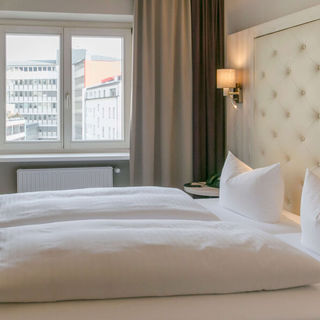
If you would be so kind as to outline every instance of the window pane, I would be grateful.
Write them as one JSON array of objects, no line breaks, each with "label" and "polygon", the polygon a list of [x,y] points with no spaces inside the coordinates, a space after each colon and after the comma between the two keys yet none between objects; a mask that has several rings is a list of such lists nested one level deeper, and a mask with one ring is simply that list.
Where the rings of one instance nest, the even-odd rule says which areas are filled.
[{"label": "window pane", "polygon": [[122,68],[122,38],[118,37],[100,37],[74,36],[72,39],[72,115],[73,122],[72,129],[72,134],[73,140],[81,141],[96,140],[123,140],[123,120],[122,89],[123,85]]},{"label": "window pane", "polygon": [[55,141],[60,140],[60,120],[59,78],[60,35],[36,35],[14,34],[6,34],[6,141]]}]

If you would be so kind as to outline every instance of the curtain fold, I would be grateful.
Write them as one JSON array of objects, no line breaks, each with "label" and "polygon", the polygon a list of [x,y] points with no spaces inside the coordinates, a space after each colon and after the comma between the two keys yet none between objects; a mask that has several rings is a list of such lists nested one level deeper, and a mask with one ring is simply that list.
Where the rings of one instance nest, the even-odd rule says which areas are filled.
[{"label": "curtain fold", "polygon": [[130,175],[132,185],[154,185],[180,187],[192,179],[192,55],[191,32],[191,13],[190,0],[134,0],[134,34],[133,85],[130,160]]},{"label": "curtain fold", "polygon": [[221,171],[224,162],[225,154],[225,111],[223,97],[222,93],[216,90],[216,69],[224,66],[224,0],[191,0],[192,38],[193,83],[193,177],[194,181],[205,181],[212,173]]}]

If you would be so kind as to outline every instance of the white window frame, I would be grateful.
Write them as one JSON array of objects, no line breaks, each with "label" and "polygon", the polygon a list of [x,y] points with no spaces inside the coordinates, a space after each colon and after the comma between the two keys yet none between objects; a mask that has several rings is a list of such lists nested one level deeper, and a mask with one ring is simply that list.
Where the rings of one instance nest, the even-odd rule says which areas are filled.
[{"label": "white window frame", "polygon": [[[41,26],[25,26],[0,25],[0,154],[17,153],[38,153],[59,152],[63,153],[74,152],[129,152],[130,125],[131,85],[132,47],[132,37],[130,28],[89,27]],[[48,34],[60,35],[60,95],[59,99],[60,133],[60,141],[6,141],[6,41],[5,37],[7,33],[12,33],[42,35]],[[71,36],[102,36],[119,37],[123,38],[122,77],[123,84],[122,89],[123,111],[123,140],[111,141],[106,140],[100,141],[72,141],[72,81]]]},{"label": "white window frame", "polygon": [[129,151],[129,142],[130,130],[129,126],[130,122],[131,83],[132,46],[131,35],[131,30],[125,29],[111,29],[89,28],[65,28],[64,31],[64,73],[65,103],[69,105],[64,109],[64,117],[67,123],[72,123],[72,75],[71,42],[72,36],[82,36],[113,37],[122,38],[122,43],[123,47],[122,54],[123,54],[122,59],[121,71],[122,77],[122,99],[123,103],[122,122],[124,124],[122,133],[123,139],[115,141],[108,140],[82,141],[72,141],[72,125],[65,126],[64,143],[66,149],[73,151],[83,151],[83,149],[93,151],[104,151],[108,150],[115,151],[121,150],[125,151]]},{"label": "white window frame", "polygon": [[39,152],[43,150],[44,152],[53,151],[59,151],[63,150],[63,112],[62,114],[63,106],[62,96],[63,90],[63,60],[60,54],[60,97],[58,97],[59,101],[60,129],[60,140],[54,141],[36,141],[38,142],[30,141],[6,141],[6,37],[5,39],[7,33],[14,33],[30,35],[60,35],[60,51],[63,51],[63,28],[57,27],[20,26],[0,26],[0,94],[0,143],[1,153],[5,153],[18,151],[29,152]]}]

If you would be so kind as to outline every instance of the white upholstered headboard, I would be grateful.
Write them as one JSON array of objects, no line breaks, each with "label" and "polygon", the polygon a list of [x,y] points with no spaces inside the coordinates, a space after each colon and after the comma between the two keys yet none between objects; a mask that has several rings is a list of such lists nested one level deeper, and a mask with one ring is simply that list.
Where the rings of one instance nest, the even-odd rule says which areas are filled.
[{"label": "white upholstered headboard", "polygon": [[255,39],[255,82],[254,125],[253,129],[254,141],[253,164],[260,166],[279,161],[281,162],[286,188],[285,205],[289,210],[299,212],[301,192],[306,168],[311,168],[320,171],[320,20],[309,23],[261,37]]},{"label": "white upholstered headboard", "polygon": [[[310,168],[320,175],[320,20],[316,20],[265,35],[260,32],[246,32],[252,38],[250,48],[251,56],[247,58],[247,73],[245,77],[245,91],[247,91],[243,107],[235,115],[233,110],[228,110],[229,116],[229,121],[236,123],[237,120],[241,122],[242,127],[235,130],[241,131],[242,141],[229,141],[229,148],[255,168],[277,162],[281,163],[286,186],[284,208],[299,214],[301,192],[306,168]],[[236,58],[231,65],[239,69]],[[237,38],[237,47],[242,46]]]}]

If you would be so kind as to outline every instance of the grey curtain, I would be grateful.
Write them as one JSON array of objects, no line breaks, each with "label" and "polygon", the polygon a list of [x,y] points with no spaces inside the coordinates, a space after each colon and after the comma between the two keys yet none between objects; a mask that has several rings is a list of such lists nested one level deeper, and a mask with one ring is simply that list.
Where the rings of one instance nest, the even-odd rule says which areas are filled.
[{"label": "grey curtain", "polygon": [[133,106],[132,110],[130,164],[131,184],[136,185],[154,185],[179,187],[192,179],[192,55],[191,32],[191,13],[190,0],[135,0],[134,25]]},{"label": "grey curtain", "polygon": [[225,153],[225,111],[222,90],[216,90],[216,69],[224,66],[224,0],[191,0],[192,32],[193,62],[193,177],[194,181],[204,181],[211,175],[216,172],[220,172],[224,163]]}]

